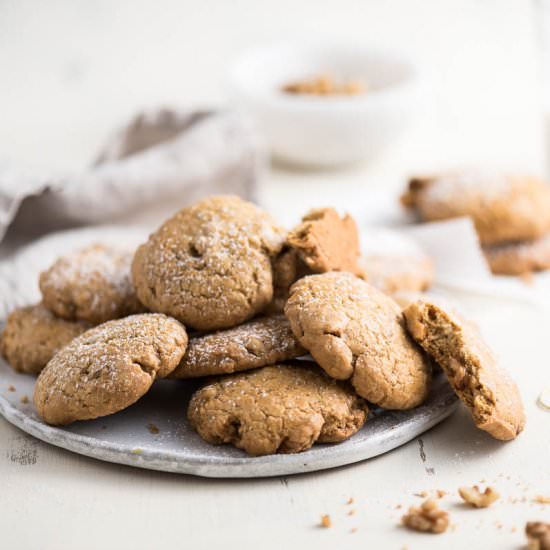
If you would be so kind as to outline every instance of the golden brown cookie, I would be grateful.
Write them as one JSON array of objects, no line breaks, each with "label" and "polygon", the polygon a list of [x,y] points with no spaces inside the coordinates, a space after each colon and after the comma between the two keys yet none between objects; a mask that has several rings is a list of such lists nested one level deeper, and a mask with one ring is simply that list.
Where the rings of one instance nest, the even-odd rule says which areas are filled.
[{"label": "golden brown cookie", "polygon": [[371,285],[390,295],[403,291],[420,292],[429,289],[433,283],[434,273],[433,261],[428,256],[393,256],[372,255],[368,256],[361,256],[358,261],[364,277]]},{"label": "golden brown cookie", "polygon": [[467,215],[472,218],[482,243],[487,245],[509,241],[533,240],[539,238],[550,230],[550,187],[543,181],[534,177],[522,177],[466,172],[429,177],[419,177],[411,179],[408,189],[402,197],[403,204],[416,210],[422,219],[428,221],[443,220]]},{"label": "golden brown cookie", "polygon": [[232,327],[249,319],[266,308],[273,298],[273,270],[271,262],[281,250],[284,242],[284,233],[267,214],[252,204],[232,196],[218,196],[208,198],[188,208],[182,209],[152,234],[147,242],[139,247],[133,260],[132,274],[139,298],[149,309],[171,315],[193,328],[207,330]]},{"label": "golden brown cookie", "polygon": [[517,387],[506,372],[497,366],[495,358],[475,326],[459,317],[456,313],[447,311],[435,303],[423,301],[419,301],[405,308],[404,313],[409,331],[413,337],[422,347],[441,367],[447,376],[451,385],[459,397],[468,407],[478,428],[486,431],[496,438],[502,440],[513,440],[523,430],[525,418],[520,394]]},{"label": "golden brown cookie", "polygon": [[165,377],[175,369],[185,352],[187,341],[186,331],[179,322],[161,314],[140,314],[108,322],[91,329],[75,339],[54,356],[38,376],[34,392],[34,403],[39,416],[47,423],[55,425],[65,425],[77,420],[92,419],[117,412],[134,403],[148,391],[155,379]]},{"label": "golden brown cookie", "polygon": [[41,304],[18,308],[9,314],[0,340],[0,353],[16,371],[34,374],[38,374],[52,357],[63,347],[90,327],[88,323],[67,321],[56,317],[45,307]]},{"label": "golden brown cookie", "polygon": [[313,273],[323,273],[331,271],[345,271],[357,274],[362,273],[357,263],[360,254],[358,230],[354,219],[348,215],[342,218],[338,214],[333,208],[313,209],[307,215],[302,218],[302,223],[287,234],[287,244],[296,251],[301,259]]},{"label": "golden brown cookie", "polygon": [[299,357],[307,353],[294,336],[287,319],[282,315],[259,318],[234,328],[191,338],[189,342],[185,356],[170,377],[175,378],[191,378],[204,376],[226,374],[274,364],[282,361]]},{"label": "golden brown cookie", "polygon": [[295,336],[321,366],[331,377],[343,380],[350,379],[358,394],[373,403],[388,409],[410,409],[422,403],[428,394],[431,377],[431,369],[429,363],[406,332],[400,308],[392,299],[366,282],[348,273],[331,272],[324,274],[305,277],[293,285],[285,310]]},{"label": "golden brown cookie", "polygon": [[490,267],[492,272],[496,274],[511,275],[518,275],[550,269],[550,232],[539,239],[528,241],[508,243],[483,247],[483,251]]},{"label": "golden brown cookie", "polygon": [[95,244],[61,257],[47,270],[40,274],[39,283],[44,305],[59,317],[69,320],[80,320],[95,324],[143,311],[143,307],[138,300],[130,276],[130,267],[133,256],[132,252],[99,244]]},{"label": "golden brown cookie", "polygon": [[257,370],[224,377],[218,381],[205,386],[193,395],[188,408],[188,420],[203,439],[212,444],[230,443],[254,456],[278,453],[294,453],[307,450],[316,442],[330,443],[343,441],[358,431],[366,421],[368,410],[366,403],[354,393],[348,385],[331,379],[311,363],[299,362],[299,364],[267,366]]}]

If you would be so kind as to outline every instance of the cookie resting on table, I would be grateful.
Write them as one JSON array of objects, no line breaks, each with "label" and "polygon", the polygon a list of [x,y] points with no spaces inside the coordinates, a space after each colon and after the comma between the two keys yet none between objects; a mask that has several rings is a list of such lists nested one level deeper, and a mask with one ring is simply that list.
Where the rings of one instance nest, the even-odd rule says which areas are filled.
[{"label": "cookie resting on table", "polygon": [[418,177],[411,179],[408,189],[402,197],[403,204],[415,210],[423,221],[434,221],[466,216],[471,218],[475,226],[482,244],[487,245],[510,241],[532,240],[539,238],[550,230],[550,187],[543,181],[534,177],[487,174],[480,172],[464,172],[427,177]]},{"label": "cookie resting on table", "polygon": [[343,380],[349,379],[359,395],[371,402],[387,409],[409,409],[421,404],[428,395],[431,378],[431,367],[421,351],[406,332],[400,307],[391,298],[361,279],[347,273],[332,272],[324,274],[305,277],[293,285],[285,310],[295,336],[321,366],[331,377]]},{"label": "cookie resting on table", "polygon": [[368,412],[367,404],[346,384],[332,379],[311,363],[299,362],[295,364],[268,366],[252,371],[227,376],[205,386],[194,394],[188,406],[188,417],[191,424],[203,439],[212,444],[230,443],[254,456],[278,453],[294,453],[307,450],[315,443],[333,443],[340,442],[350,437],[362,427],[366,420]]},{"label": "cookie resting on table", "polygon": [[413,337],[422,347],[442,368],[455,392],[471,411],[476,426],[500,440],[512,440],[523,430],[525,419],[522,401],[517,387],[506,371],[498,367],[495,358],[476,327],[450,310],[432,302],[419,301],[407,307],[404,312],[409,330]]}]

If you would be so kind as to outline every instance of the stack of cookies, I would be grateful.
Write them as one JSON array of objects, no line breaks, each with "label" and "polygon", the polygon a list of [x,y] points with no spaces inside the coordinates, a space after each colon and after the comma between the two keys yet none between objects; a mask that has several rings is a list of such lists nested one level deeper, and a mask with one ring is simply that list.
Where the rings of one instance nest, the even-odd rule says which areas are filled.
[{"label": "stack of cookies", "polygon": [[492,271],[497,274],[518,275],[550,269],[550,186],[541,180],[533,177],[522,177],[474,172],[465,172],[412,178],[406,191],[402,196],[402,203],[407,207],[414,210],[423,221],[434,221],[466,216],[471,218],[477,231],[485,256]]},{"label": "stack of cookies", "polygon": [[38,415],[48,424],[61,425],[117,413],[139,400],[159,377],[177,380],[204,379],[186,407],[188,420],[202,438],[212,444],[230,443],[253,455],[305,451],[316,442],[337,443],[349,438],[364,425],[371,406],[404,411],[420,405],[429,394],[434,362],[440,365],[457,393],[471,410],[476,425],[501,440],[513,439],[523,428],[524,416],[517,388],[500,368],[473,326],[440,305],[420,300],[403,311],[391,297],[372,285],[361,266],[357,228],[351,217],[342,218],[332,209],[311,210],[297,227],[287,233],[264,211],[236,197],[210,197],[173,215],[133,253],[98,244],[62,258],[40,276],[42,303],[11,312],[2,335],[1,352],[14,369],[38,375],[33,399]]}]

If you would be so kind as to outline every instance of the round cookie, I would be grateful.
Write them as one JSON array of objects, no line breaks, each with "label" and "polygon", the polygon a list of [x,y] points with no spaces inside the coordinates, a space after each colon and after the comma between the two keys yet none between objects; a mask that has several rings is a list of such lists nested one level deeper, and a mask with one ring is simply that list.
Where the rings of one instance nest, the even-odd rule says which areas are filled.
[{"label": "round cookie", "polygon": [[232,196],[219,196],[208,198],[190,207],[182,209],[152,234],[147,242],[139,247],[133,261],[132,272],[139,299],[151,310],[169,314],[191,327],[201,330],[228,328],[248,320],[268,306],[272,300],[274,291],[272,261],[282,249],[285,234],[267,214],[252,204]]},{"label": "round cookie", "polygon": [[447,376],[450,384],[457,394],[471,411],[476,426],[500,440],[512,440],[523,430],[525,419],[521,397],[517,387],[504,370],[498,367],[495,358],[476,327],[453,313],[432,302],[419,301],[405,308],[404,313],[410,333],[419,344],[441,367]]},{"label": "round cookie", "polygon": [[259,318],[234,328],[196,337],[190,339],[184,358],[172,374],[170,378],[192,378],[204,376],[226,374],[277,363],[282,361],[299,357],[307,353],[305,349],[298,343],[291,330],[288,320],[282,315]]},{"label": "round cookie", "polygon": [[517,241],[537,239],[550,230],[550,187],[542,180],[532,177],[521,177],[471,172],[466,172],[430,177],[414,178],[410,181],[408,189],[402,197],[403,204],[416,209],[422,219],[428,221],[441,220],[464,216],[470,216],[474,223],[482,244],[487,245],[509,241]]},{"label": "round cookie", "polygon": [[427,396],[431,379],[431,369],[429,363],[406,332],[400,308],[392,299],[366,282],[348,273],[331,272],[324,274],[305,277],[293,285],[285,309],[285,313],[297,338],[319,364],[331,377],[339,379],[350,379],[358,394],[370,402],[388,409],[410,409],[422,403]]},{"label": "round cookie", "polygon": [[212,444],[230,443],[254,456],[278,453],[294,453],[308,450],[316,441],[327,443],[344,441],[358,431],[366,421],[368,410],[366,403],[345,384],[331,379],[311,363],[300,362],[300,365],[275,365],[248,372],[227,376],[214,383],[205,386],[193,395],[188,408],[188,420],[203,439]]},{"label": "round cookie", "polygon": [[373,255],[369,256],[361,256],[358,262],[364,277],[370,284],[387,294],[393,294],[404,291],[409,292],[419,292],[427,290],[433,284],[434,272],[433,260],[426,256],[392,256]]},{"label": "round cookie", "polygon": [[133,256],[131,252],[99,244],[95,244],[61,257],[47,270],[40,274],[39,283],[44,305],[59,317],[69,320],[80,320],[95,324],[137,313],[145,310],[137,298],[130,276],[130,267]]},{"label": "round cookie", "polygon": [[87,323],[67,321],[56,317],[45,307],[40,304],[15,309],[8,315],[0,341],[0,353],[16,371],[32,374],[38,374],[55,354],[63,347],[90,327]]},{"label": "round cookie", "polygon": [[86,332],[72,341],[52,358],[39,375],[34,389],[34,403],[39,416],[47,423],[55,425],[65,425],[77,420],[92,419],[117,412],[134,403],[148,391],[155,379],[165,377],[173,371],[183,356],[187,343],[187,336],[184,327],[177,321],[161,314],[140,314],[105,323]]},{"label": "round cookie", "polygon": [[511,275],[517,275],[550,269],[550,232],[539,239],[531,241],[517,242],[483,247],[483,251],[492,272],[496,274]]}]

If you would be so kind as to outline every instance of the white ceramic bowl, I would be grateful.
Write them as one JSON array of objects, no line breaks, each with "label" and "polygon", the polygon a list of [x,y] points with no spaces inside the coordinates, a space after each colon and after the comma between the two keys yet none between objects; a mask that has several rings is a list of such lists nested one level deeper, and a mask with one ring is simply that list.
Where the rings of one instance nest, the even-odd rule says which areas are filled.
[{"label": "white ceramic bowl", "polygon": [[[418,71],[414,64],[402,54],[352,46],[282,44],[255,49],[243,55],[230,70],[229,80],[232,99],[240,107],[253,115],[263,131],[274,156],[290,163],[320,167],[342,165],[372,157],[391,141],[410,123],[418,109],[421,97]],[[282,91],[284,84],[321,75],[328,74],[339,80],[365,82],[368,88],[366,93],[355,96],[310,96],[289,94]]]}]

